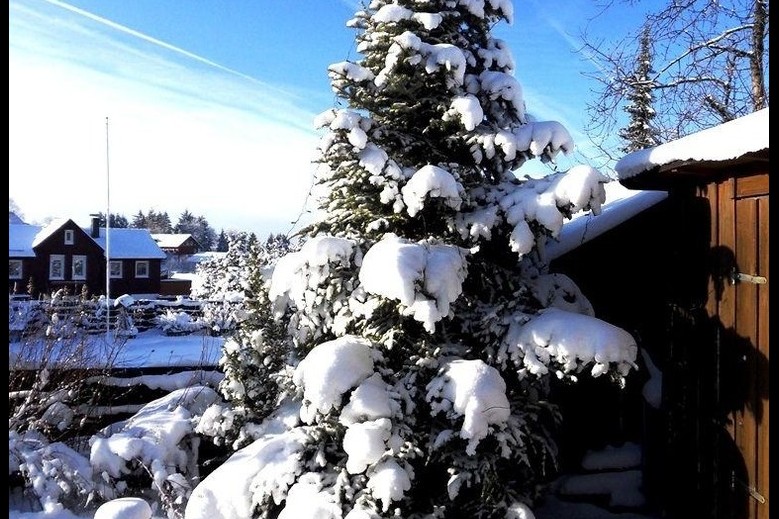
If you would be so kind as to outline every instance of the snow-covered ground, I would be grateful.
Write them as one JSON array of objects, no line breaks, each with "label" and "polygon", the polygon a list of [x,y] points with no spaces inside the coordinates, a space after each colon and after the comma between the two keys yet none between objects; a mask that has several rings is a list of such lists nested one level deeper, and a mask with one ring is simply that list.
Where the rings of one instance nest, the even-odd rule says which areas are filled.
[{"label": "snow-covered ground", "polygon": [[[22,512],[11,509],[9,509],[9,519],[92,519],[95,514],[81,515],[77,515],[67,510],[58,511],[49,513],[45,512]],[[164,519],[161,515],[154,519]]]},{"label": "snow-covered ground", "polygon": [[157,327],[140,333],[136,337],[128,339],[121,349],[116,362],[116,367],[173,367],[215,366],[221,353],[221,347],[224,341],[223,337],[214,337],[198,333],[184,336],[166,336]]}]

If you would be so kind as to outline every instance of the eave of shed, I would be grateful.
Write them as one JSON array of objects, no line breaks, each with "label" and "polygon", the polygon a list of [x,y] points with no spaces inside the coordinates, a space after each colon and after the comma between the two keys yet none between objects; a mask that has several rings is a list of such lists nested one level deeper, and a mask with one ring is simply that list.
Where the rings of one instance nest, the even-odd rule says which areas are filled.
[{"label": "eave of shed", "polygon": [[667,190],[682,182],[707,183],[726,176],[735,176],[759,168],[766,169],[769,153],[769,108],[751,114],[655,147],[636,151],[625,156],[615,165],[621,184],[632,189],[654,189]]}]

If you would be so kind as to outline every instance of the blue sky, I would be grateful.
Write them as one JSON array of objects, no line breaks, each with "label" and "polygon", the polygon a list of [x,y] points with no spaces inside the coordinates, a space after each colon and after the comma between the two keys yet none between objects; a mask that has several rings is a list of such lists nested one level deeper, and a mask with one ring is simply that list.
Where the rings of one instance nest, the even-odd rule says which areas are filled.
[{"label": "blue sky", "polygon": [[[66,3],[53,0],[9,0],[9,191],[29,222],[51,217],[69,217],[85,225],[91,212],[104,211],[110,193],[110,210],[130,217],[139,210],[167,210],[174,223],[183,210],[204,215],[217,230],[222,228],[253,231],[260,235],[289,231],[304,205],[311,184],[312,160],[318,137],[312,122],[315,115],[335,105],[326,72],[328,64],[355,58],[354,31],[344,26],[359,4],[348,0],[319,0],[312,2],[257,0],[230,3],[217,0],[74,0]],[[593,84],[582,73],[593,72],[597,64],[576,52],[580,32],[597,11],[591,0],[574,0],[551,4],[542,0],[515,1],[514,25],[500,24],[493,33],[507,42],[513,53],[529,112],[538,118],[561,121],[574,136],[578,152],[558,162],[561,170],[594,157],[582,131]],[[620,36],[641,24],[622,6],[589,23],[595,34]],[[543,171],[546,166],[528,163],[519,173]]]}]

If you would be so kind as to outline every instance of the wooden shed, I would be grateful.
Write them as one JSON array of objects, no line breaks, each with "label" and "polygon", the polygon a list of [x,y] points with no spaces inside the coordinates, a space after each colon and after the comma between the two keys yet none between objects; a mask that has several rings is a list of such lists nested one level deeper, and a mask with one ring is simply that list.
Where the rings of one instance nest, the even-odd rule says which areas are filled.
[{"label": "wooden shed", "polygon": [[615,165],[621,184],[632,189],[667,191],[673,217],[664,220],[668,262],[661,268],[668,280],[656,284],[667,310],[660,326],[664,326],[662,344],[654,346],[664,362],[662,424],[655,432],[663,437],[655,451],[660,460],[658,496],[672,517],[699,517],[769,519],[769,146],[769,108],[656,147],[631,153]]},{"label": "wooden shed", "polygon": [[565,225],[559,237],[544,247],[550,271],[570,277],[590,301],[597,317],[631,332],[639,347],[639,369],[627,377],[625,388],[616,388],[608,380],[582,378],[574,387],[558,386],[556,400],[562,404],[564,421],[560,446],[564,468],[576,470],[585,452],[627,442],[639,443],[642,451],[642,489],[647,501],[639,511],[663,518],[767,519],[769,515],[769,304],[768,113],[768,109],[653,148],[629,154],[615,165],[623,187],[638,191],[623,193],[611,189],[600,216],[584,215]]}]

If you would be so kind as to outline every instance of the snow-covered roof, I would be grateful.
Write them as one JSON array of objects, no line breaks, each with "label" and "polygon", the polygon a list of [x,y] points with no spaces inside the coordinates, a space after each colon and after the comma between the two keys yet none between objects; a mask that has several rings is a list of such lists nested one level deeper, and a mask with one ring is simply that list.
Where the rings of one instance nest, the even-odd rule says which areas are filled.
[{"label": "snow-covered roof", "polygon": [[9,256],[14,257],[35,257],[35,253],[33,249],[65,224],[69,219],[59,219],[53,220],[45,226],[9,223]]},{"label": "snow-covered roof", "polygon": [[[166,255],[152,238],[147,229],[110,228],[110,259],[165,259]],[[58,219],[45,226],[40,226],[21,224],[9,224],[9,256],[17,258],[24,257],[35,257],[34,248],[59,229],[70,220],[66,219]],[[105,241],[106,228],[100,228],[100,238],[92,238],[104,251],[106,245]],[[86,235],[90,235],[90,228],[85,228]]]},{"label": "snow-covered roof", "polygon": [[62,218],[58,218],[50,221],[46,226],[38,227],[39,231],[34,238],[31,244],[31,248],[36,247],[50,236],[68,222],[68,219]]},{"label": "snow-covered roof", "polygon": [[176,248],[184,244],[190,238],[194,239],[191,234],[151,234],[152,239],[162,248]]},{"label": "snow-covered roof", "polygon": [[220,258],[225,256],[227,252],[207,251],[203,251],[205,252],[196,253],[189,256],[190,261],[197,263],[209,260],[214,259]]},{"label": "snow-covered roof", "polygon": [[606,183],[607,203],[602,206],[601,214],[596,216],[590,213],[579,213],[571,220],[564,224],[557,239],[551,238],[546,242],[546,260],[551,261],[610,230],[659,202],[667,197],[667,191],[652,191],[630,190],[615,182]]},{"label": "snow-covered roof", "polygon": [[630,153],[618,161],[615,167],[621,181],[664,166],[706,162],[721,162],[734,160],[751,153],[756,153],[769,149],[769,107],[745,116],[664,144]]},{"label": "snow-covered roof", "polygon": [[[152,259],[165,259],[166,255],[152,237],[147,229],[115,228],[110,228],[110,234],[109,253],[110,259],[133,259],[137,258]],[[93,238],[98,245],[105,250],[106,246],[106,228],[100,228],[98,238]],[[84,230],[89,233],[88,229]]]},{"label": "snow-covered roof", "polygon": [[195,281],[199,278],[199,274],[190,272],[174,272],[170,275],[170,279],[182,280]]},{"label": "snow-covered roof", "polygon": [[25,224],[9,224],[9,257],[15,258],[30,257],[35,257],[35,252],[33,251],[32,244],[36,236],[40,231],[42,227]]}]

